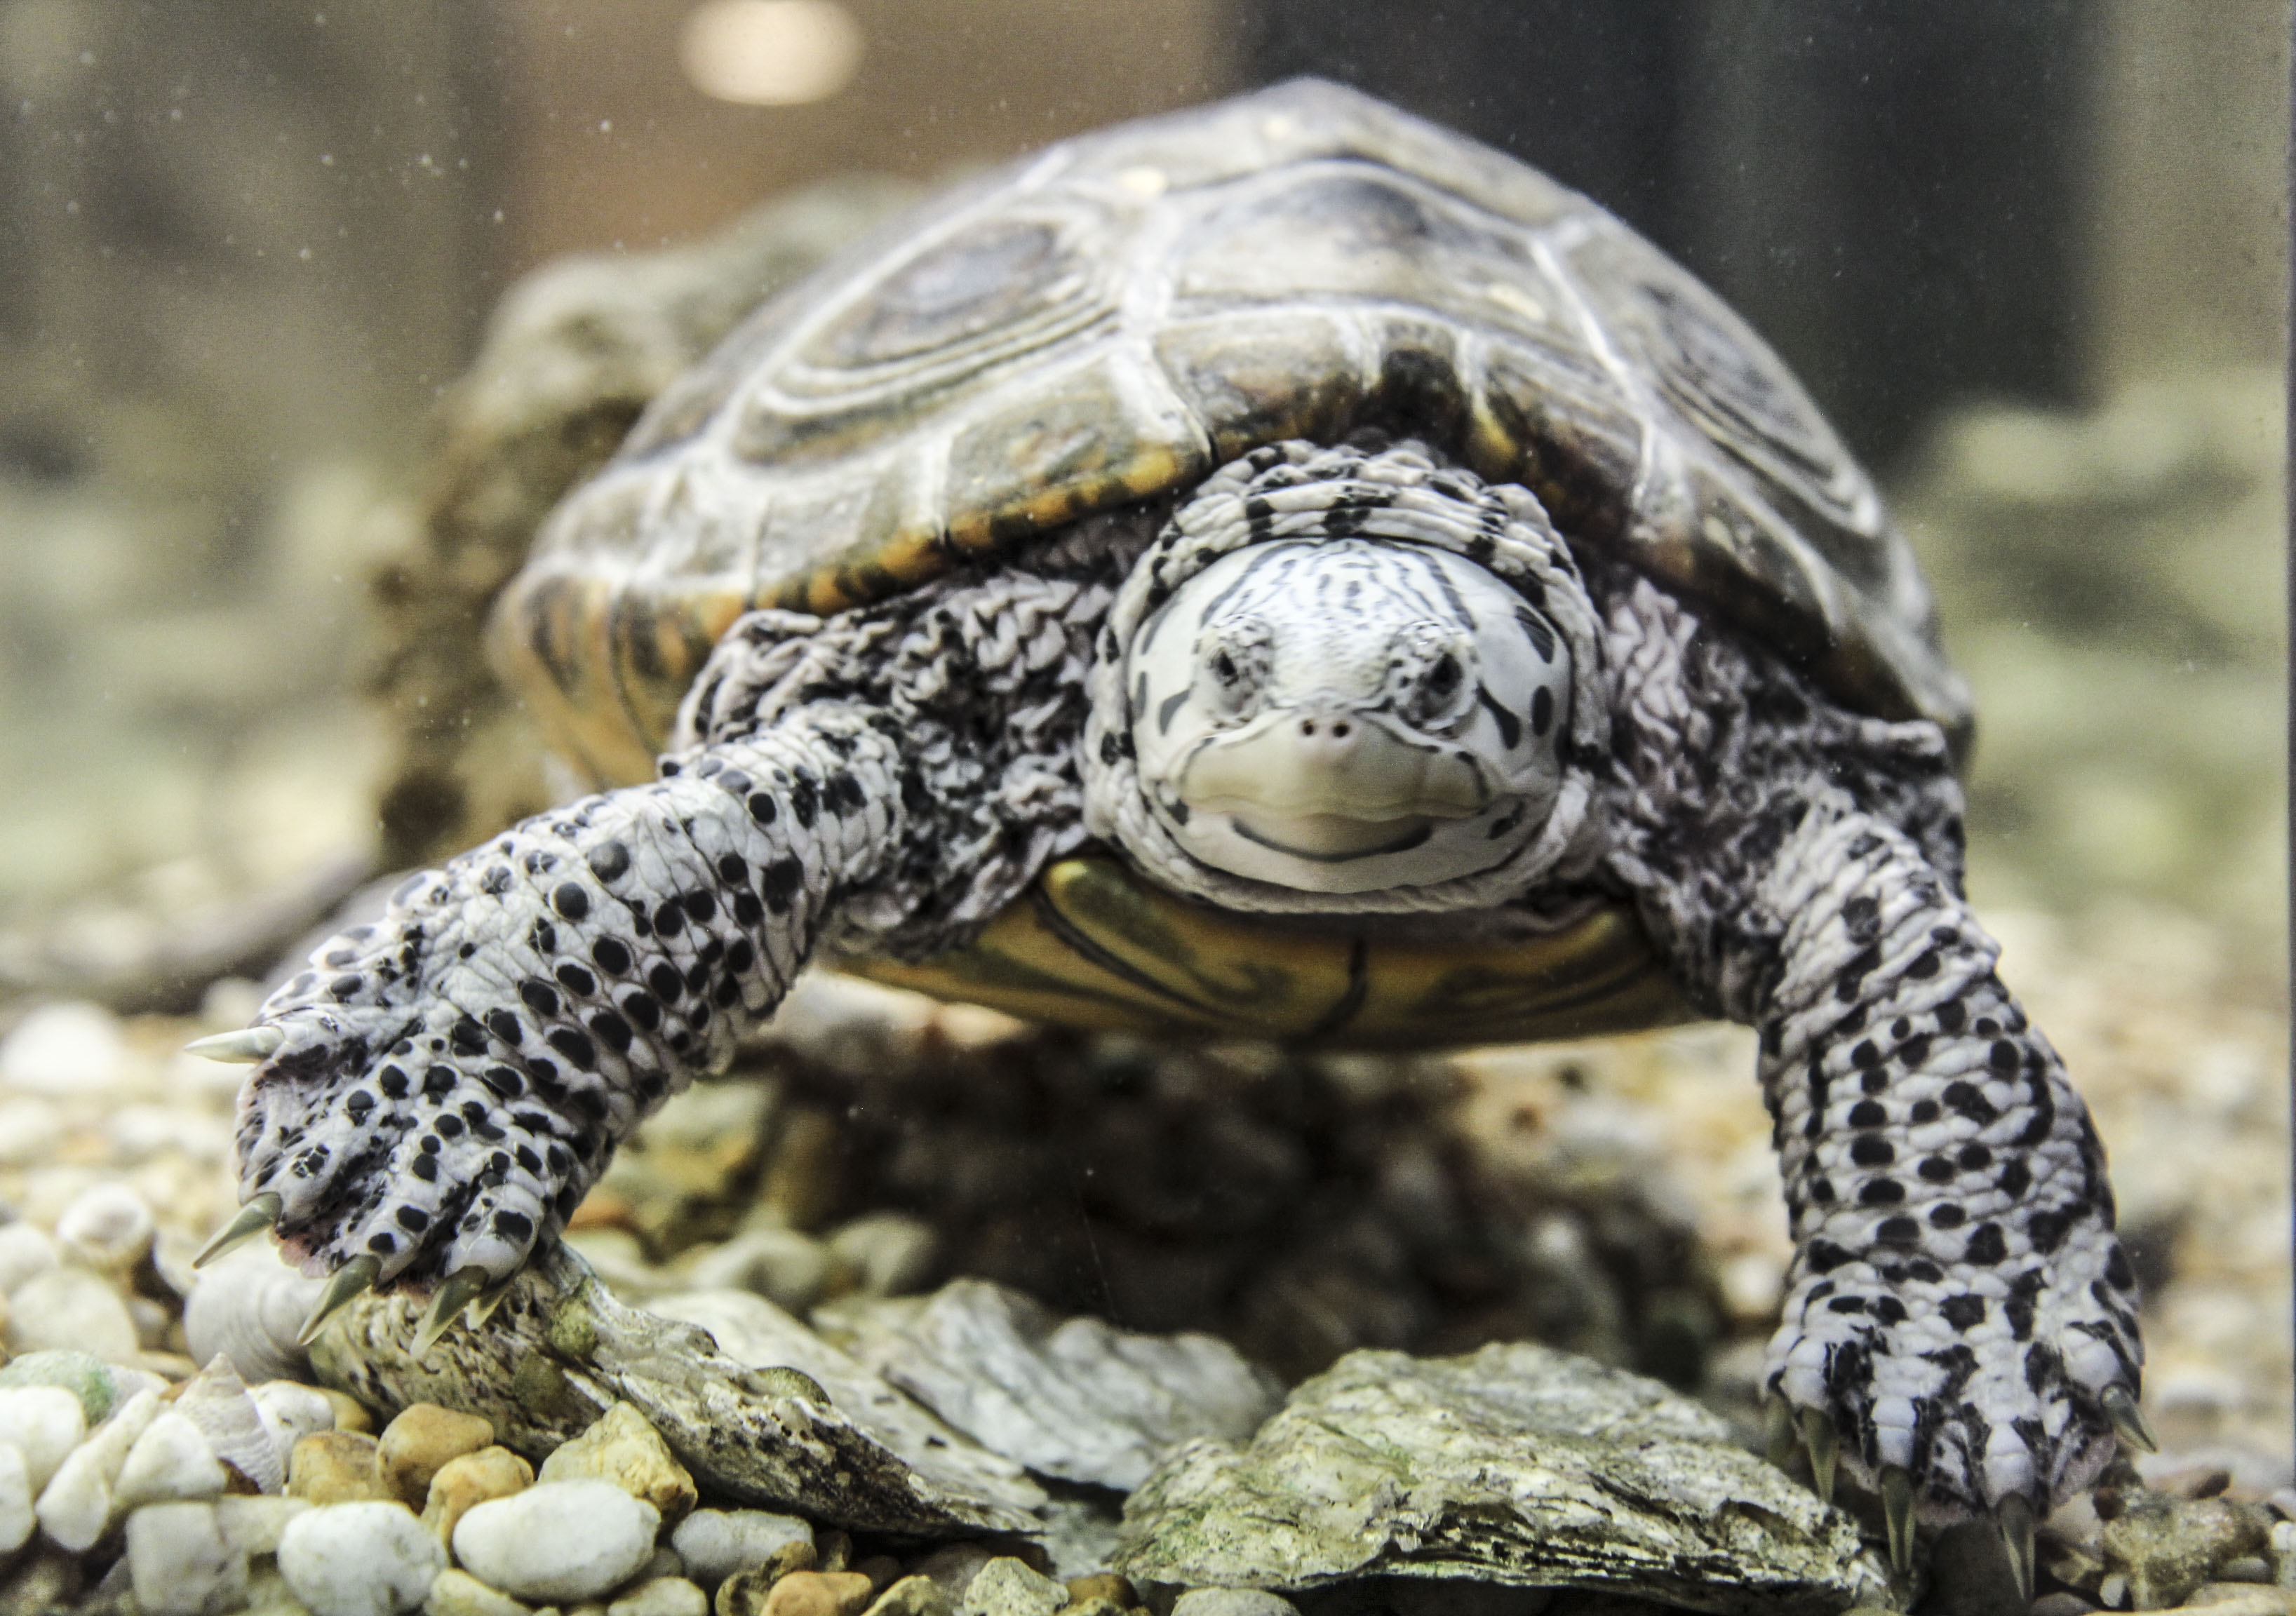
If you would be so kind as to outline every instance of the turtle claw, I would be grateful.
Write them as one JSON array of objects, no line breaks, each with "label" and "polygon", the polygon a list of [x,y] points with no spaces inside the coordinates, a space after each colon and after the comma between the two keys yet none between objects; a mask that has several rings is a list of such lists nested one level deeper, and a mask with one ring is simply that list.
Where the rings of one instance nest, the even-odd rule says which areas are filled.
[{"label": "turtle claw", "polygon": [[332,1274],[297,1335],[298,1345],[309,1346],[330,1317],[373,1286],[381,1268],[379,1259],[372,1256],[359,1256],[348,1261]]},{"label": "turtle claw", "polygon": [[1794,1407],[1783,1396],[1769,1399],[1764,1408],[1765,1431],[1765,1457],[1775,1468],[1784,1469],[1791,1461],[1798,1443]]},{"label": "turtle claw", "polygon": [[2159,1452],[2158,1441],[2143,1415],[2134,1394],[2125,1385],[2116,1384],[2106,1388],[2101,1398],[2103,1407],[2121,1445],[2145,1456]]},{"label": "turtle claw", "polygon": [[1887,1465],[1881,1472],[1880,1487],[1890,1565],[1896,1575],[1902,1579],[1911,1573],[1915,1542],[1914,1488],[1910,1472],[1902,1466]]},{"label": "turtle claw", "polygon": [[266,1192],[252,1196],[209,1241],[193,1259],[193,1267],[200,1269],[253,1237],[275,1227],[282,1213],[283,1199],[280,1194]]},{"label": "turtle claw", "polygon": [[1824,1413],[1816,1409],[1803,1409],[1800,1416],[1800,1431],[1808,1454],[1812,1475],[1812,1489],[1821,1502],[1831,1504],[1833,1496],[1838,1453],[1838,1435],[1833,1420]]},{"label": "turtle claw", "polygon": [[183,1053],[217,1062],[256,1064],[272,1056],[284,1042],[284,1029],[274,1025],[261,1025],[202,1038],[184,1045]]},{"label": "turtle claw", "polygon": [[2032,1505],[2021,1494],[2012,1494],[2003,1498],[1996,1509],[1996,1522],[2000,1532],[2008,1562],[2021,1600],[2030,1604],[2033,1598],[2036,1552],[2036,1522]]},{"label": "turtle claw", "polygon": [[414,1341],[414,1352],[418,1357],[427,1353],[475,1299],[492,1284],[492,1276],[482,1267],[464,1267],[444,1277],[437,1287]]}]

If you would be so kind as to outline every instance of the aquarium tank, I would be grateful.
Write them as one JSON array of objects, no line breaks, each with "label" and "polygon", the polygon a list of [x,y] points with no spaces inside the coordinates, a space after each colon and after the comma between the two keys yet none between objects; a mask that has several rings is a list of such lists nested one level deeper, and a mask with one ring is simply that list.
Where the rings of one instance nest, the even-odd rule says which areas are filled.
[{"label": "aquarium tank", "polygon": [[2286,550],[2291,14],[2274,0],[0,0],[0,1612],[718,1612],[1232,1616],[1448,1612],[2276,1609],[2296,1583],[2296,1352],[2292,1352]]}]

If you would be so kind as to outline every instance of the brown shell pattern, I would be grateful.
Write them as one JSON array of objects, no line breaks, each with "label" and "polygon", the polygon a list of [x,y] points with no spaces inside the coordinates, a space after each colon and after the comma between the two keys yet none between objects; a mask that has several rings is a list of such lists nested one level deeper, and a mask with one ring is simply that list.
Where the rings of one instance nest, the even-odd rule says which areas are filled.
[{"label": "brown shell pattern", "polygon": [[496,617],[494,652],[560,746],[603,781],[643,779],[709,646],[742,611],[764,604],[824,614],[885,596],[1102,508],[1185,488],[1260,443],[1376,425],[1428,439],[1488,478],[1530,487],[1576,545],[1613,552],[1756,632],[1845,703],[1884,718],[1927,717],[1965,737],[1968,695],[1939,653],[1927,590],[1866,477],[1769,349],[1708,291],[1603,210],[1515,160],[1338,86],[1307,80],[1060,144],[941,201],[767,304],[649,411],[616,461],[557,512]]}]

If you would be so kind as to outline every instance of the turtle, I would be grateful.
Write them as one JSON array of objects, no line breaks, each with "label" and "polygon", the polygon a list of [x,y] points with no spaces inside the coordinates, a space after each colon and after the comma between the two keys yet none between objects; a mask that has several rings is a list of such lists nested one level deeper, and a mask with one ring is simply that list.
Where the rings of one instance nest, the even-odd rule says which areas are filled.
[{"label": "turtle", "polygon": [[613,460],[554,512],[491,620],[495,661],[594,791],[400,885],[382,917],[335,936],[210,1054],[252,1062],[235,1128],[243,1208],[217,1244],[269,1228],[324,1289],[311,1325],[371,1286],[430,1290],[429,1340],[554,1239],[622,1139],[671,1091],[721,1066],[810,961],[1072,1025],[1319,1046],[1444,1046],[1726,1017],[1753,1027],[1797,1251],[1764,1375],[1775,1441],[1879,1494],[1901,1566],[1915,1527],[1990,1513],[2030,1586],[2034,1521],[2145,1434],[2135,1274],[2118,1240],[2103,1151],[2056,1054],[2018,1005],[1964,895],[1960,760],[1972,731],[1968,690],[1944,660],[1929,591],[1870,480],[1777,357],[1711,292],[1602,208],[1516,160],[1346,87],[1307,79],[1066,140],[933,201],[767,300],[649,406]]}]

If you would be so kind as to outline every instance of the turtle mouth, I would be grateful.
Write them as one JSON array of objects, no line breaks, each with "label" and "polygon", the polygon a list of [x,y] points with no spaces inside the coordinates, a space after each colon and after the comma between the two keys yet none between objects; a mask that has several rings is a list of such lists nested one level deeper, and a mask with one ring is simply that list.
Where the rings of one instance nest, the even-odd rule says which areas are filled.
[{"label": "turtle mouth", "polygon": [[1407,851],[1425,844],[1432,833],[1435,821],[1424,815],[1374,820],[1334,814],[1259,816],[1257,821],[1232,811],[1229,821],[1240,838],[1286,856],[1317,863],[1339,863],[1366,857]]}]

